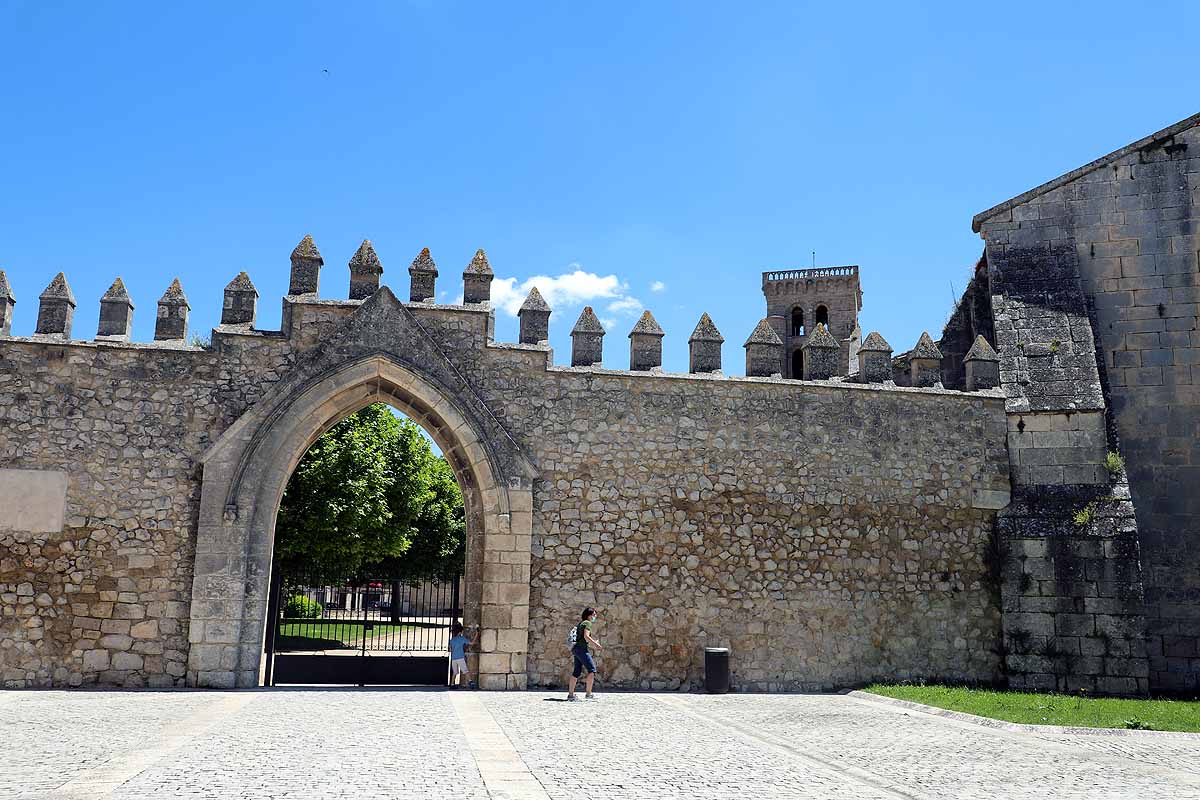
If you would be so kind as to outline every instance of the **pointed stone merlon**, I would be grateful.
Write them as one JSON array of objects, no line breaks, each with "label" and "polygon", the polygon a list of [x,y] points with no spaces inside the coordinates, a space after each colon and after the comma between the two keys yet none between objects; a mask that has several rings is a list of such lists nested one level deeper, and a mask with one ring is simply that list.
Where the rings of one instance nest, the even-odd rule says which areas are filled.
[{"label": "pointed stone merlon", "polygon": [[549,321],[552,311],[536,287],[533,287],[518,312],[519,322],[519,342],[525,344],[536,344],[547,342],[549,338]]},{"label": "pointed stone merlon", "polygon": [[4,271],[0,269],[0,336],[11,336],[11,328],[13,312],[16,300]]},{"label": "pointed stone merlon", "polygon": [[38,335],[56,336],[65,339],[70,339],[76,301],[63,273],[59,272],[40,296],[40,303],[36,331]]},{"label": "pointed stone merlon", "polygon": [[572,340],[572,366],[588,366],[602,363],[603,338],[606,332],[590,306],[585,306],[577,322],[571,332]]},{"label": "pointed stone merlon", "polygon": [[630,370],[637,371],[643,371],[661,367],[662,363],[662,340],[665,334],[649,310],[645,310],[629,334],[630,344]]},{"label": "pointed stone merlon", "polygon": [[964,358],[965,372],[965,385],[967,391],[995,388],[1000,385],[999,356],[983,336],[979,335]]},{"label": "pointed stone merlon", "polygon": [[689,372],[694,373],[703,373],[720,372],[722,368],[722,346],[724,339],[707,313],[703,313],[688,342],[689,346]]},{"label": "pointed stone merlon", "polygon": [[859,370],[859,381],[866,383],[882,383],[892,379],[892,348],[878,332],[871,332],[863,342],[858,352]]},{"label": "pointed stone merlon", "polygon": [[350,277],[350,291],[349,298],[354,301],[368,298],[378,290],[383,269],[382,265],[369,240],[364,240],[352,258],[349,263]]},{"label": "pointed stone merlon", "polygon": [[757,325],[744,344],[746,360],[746,375],[750,377],[768,377],[781,375],[783,344],[768,319],[764,318]]},{"label": "pointed stone merlon", "polygon": [[818,323],[806,338],[802,348],[803,369],[802,376],[803,380],[827,380],[842,373],[841,367],[841,345],[829,332],[825,323]]},{"label": "pointed stone merlon", "polygon": [[410,302],[422,302],[436,299],[435,286],[438,270],[427,246],[416,257],[409,268],[410,280]]},{"label": "pointed stone merlon", "polygon": [[134,306],[122,279],[118,277],[100,300],[100,315],[97,333],[97,338],[108,338],[128,341],[131,334],[132,321]]},{"label": "pointed stone merlon", "polygon": [[292,252],[290,257],[291,263],[291,270],[288,296],[318,295],[320,270],[323,265],[323,259],[311,235],[306,235]]},{"label": "pointed stone merlon", "polygon": [[942,354],[940,350],[927,332],[923,332],[916,346],[909,355],[911,378],[911,385],[918,387],[929,387],[940,384],[942,380],[941,369]]},{"label": "pointed stone merlon", "polygon": [[154,337],[156,341],[165,341],[186,340],[190,307],[178,278],[176,278],[158,302],[158,310]]},{"label": "pointed stone merlon", "polygon": [[253,327],[256,316],[257,291],[250,279],[247,272],[242,271],[224,288],[224,300],[221,321],[221,325]]},{"label": "pointed stone merlon", "polygon": [[484,251],[479,249],[463,272],[464,288],[464,304],[476,304],[490,301],[490,288],[494,275]]}]

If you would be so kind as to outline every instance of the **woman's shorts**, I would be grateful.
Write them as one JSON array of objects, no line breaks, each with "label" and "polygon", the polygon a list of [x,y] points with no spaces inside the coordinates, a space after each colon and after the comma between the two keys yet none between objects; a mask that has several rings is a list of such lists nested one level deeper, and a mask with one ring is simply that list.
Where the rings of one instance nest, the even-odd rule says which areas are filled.
[{"label": "woman's shorts", "polygon": [[580,677],[585,669],[589,673],[595,673],[597,670],[592,655],[588,652],[582,652],[577,650],[573,650],[574,663],[573,676],[577,678]]},{"label": "woman's shorts", "polygon": [[451,670],[454,675],[467,675],[467,663],[465,658],[462,659],[453,659],[451,662]]}]

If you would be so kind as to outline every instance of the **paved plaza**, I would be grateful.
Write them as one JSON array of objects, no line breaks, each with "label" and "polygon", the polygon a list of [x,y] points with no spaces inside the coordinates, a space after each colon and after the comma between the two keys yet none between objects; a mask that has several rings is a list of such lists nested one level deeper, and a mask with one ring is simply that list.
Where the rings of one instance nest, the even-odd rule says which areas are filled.
[{"label": "paved plaza", "polygon": [[275,689],[228,692],[29,691],[0,693],[0,741],[5,742],[0,797],[28,799],[291,798],[594,798],[598,800],[656,800],[672,798],[1072,798],[1200,798],[1200,735],[1142,733],[1090,733],[983,726],[853,695],[771,695],[603,694],[595,702],[562,703],[562,694],[453,692],[438,690]]}]

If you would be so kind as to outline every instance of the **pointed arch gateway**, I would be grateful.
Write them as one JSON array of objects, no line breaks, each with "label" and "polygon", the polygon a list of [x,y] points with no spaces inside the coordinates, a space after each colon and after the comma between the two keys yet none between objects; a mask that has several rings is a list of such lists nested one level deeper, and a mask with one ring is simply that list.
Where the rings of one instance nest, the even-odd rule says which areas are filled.
[{"label": "pointed arch gateway", "polygon": [[382,402],[395,406],[427,430],[452,466],[463,493],[466,515],[466,566],[463,603],[465,623],[481,626],[478,684],[485,689],[525,688],[528,639],[529,569],[534,469],[477,392],[406,308],[384,287],[355,312],[331,339],[301,360],[296,370],[235,422],[205,454],[190,619],[188,685],[224,688],[260,685],[274,533],[279,503],[291,473],[311,444],[339,420],[371,403]]}]

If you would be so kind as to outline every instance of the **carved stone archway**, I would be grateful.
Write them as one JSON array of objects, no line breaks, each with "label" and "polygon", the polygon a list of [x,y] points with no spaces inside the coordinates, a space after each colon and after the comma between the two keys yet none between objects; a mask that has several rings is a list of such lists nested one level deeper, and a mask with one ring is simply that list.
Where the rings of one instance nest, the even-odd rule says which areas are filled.
[{"label": "carved stone archway", "polygon": [[[467,537],[464,614],[467,625],[480,625],[479,684],[484,689],[525,688],[528,639],[529,573],[533,471],[462,377],[439,351],[428,349],[427,334],[386,288],[362,306],[339,333],[296,367],[294,374],[252,407],[205,454],[190,621],[189,685],[208,687],[259,686],[277,508],[292,471],[312,442],[339,420],[373,402],[387,402],[427,429],[450,463],[462,488],[466,507]],[[387,331],[387,337],[359,335],[366,331]]]}]

